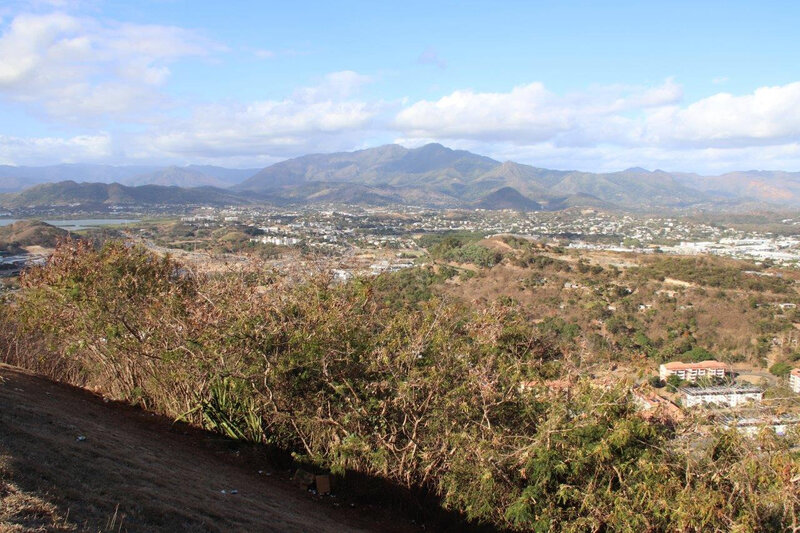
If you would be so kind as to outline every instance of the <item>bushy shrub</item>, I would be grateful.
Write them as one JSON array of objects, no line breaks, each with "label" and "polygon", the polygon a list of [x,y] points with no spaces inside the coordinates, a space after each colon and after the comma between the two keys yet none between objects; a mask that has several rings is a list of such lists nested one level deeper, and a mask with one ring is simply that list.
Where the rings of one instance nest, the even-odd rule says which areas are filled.
[{"label": "bushy shrub", "polygon": [[772,365],[769,369],[770,373],[776,376],[783,377],[788,375],[794,367],[789,363],[784,361],[780,361]]},{"label": "bushy shrub", "polygon": [[[46,266],[26,272],[15,300],[0,307],[0,344],[4,360],[80,385],[100,387],[113,396],[236,438],[268,443],[296,453],[298,457],[341,473],[351,469],[437,493],[446,506],[494,527],[526,531],[771,531],[785,529],[797,521],[800,466],[784,444],[767,435],[753,445],[731,432],[712,436],[708,451],[670,447],[674,429],[640,417],[624,385],[598,386],[569,372],[583,355],[569,353],[559,341],[577,334],[574,324],[552,321],[541,330],[510,304],[474,309],[434,298],[389,306],[380,299],[379,282],[364,280],[337,285],[322,277],[297,285],[262,269],[198,276],[176,262],[112,241],[98,251],[87,245],[68,243],[57,250]],[[603,337],[595,336],[586,346],[602,349]]]}]

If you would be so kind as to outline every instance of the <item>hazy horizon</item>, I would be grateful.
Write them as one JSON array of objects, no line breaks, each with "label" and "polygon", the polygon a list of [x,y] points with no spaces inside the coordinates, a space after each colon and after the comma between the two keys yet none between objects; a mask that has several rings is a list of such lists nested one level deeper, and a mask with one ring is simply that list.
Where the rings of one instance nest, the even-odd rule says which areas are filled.
[{"label": "hazy horizon", "polygon": [[[247,167],[199,162],[171,163],[151,163],[131,162],[109,163],[85,161],[65,162],[37,165],[24,165],[4,164],[0,163],[0,167],[33,168],[39,168],[63,166],[107,166],[119,168],[126,168],[141,167],[146,172],[170,168],[178,168],[185,169],[204,166],[217,167],[230,170],[251,170],[255,172],[278,163],[309,155],[328,155],[336,153],[345,153],[376,148],[389,145],[397,145],[410,150],[421,147],[426,145],[406,145],[398,143],[388,143],[388,144],[372,146],[350,150],[344,150],[333,152],[311,152],[277,160],[264,166]],[[800,172],[778,168],[737,168],[724,171],[704,173],[690,170],[676,170],[668,168],[649,168],[639,165],[635,165],[624,168],[611,169],[600,171],[581,168],[567,168],[545,167],[519,161],[497,159],[489,155],[467,150],[472,153],[492,158],[499,163],[514,162],[551,170],[602,174],[628,171],[641,169],[647,172],[664,172],[672,174],[696,174],[702,177],[713,177],[735,172],[753,173],[758,172],[783,172],[796,173]],[[454,150],[462,150],[444,145],[447,148]],[[428,144],[442,144],[436,142]]]}]

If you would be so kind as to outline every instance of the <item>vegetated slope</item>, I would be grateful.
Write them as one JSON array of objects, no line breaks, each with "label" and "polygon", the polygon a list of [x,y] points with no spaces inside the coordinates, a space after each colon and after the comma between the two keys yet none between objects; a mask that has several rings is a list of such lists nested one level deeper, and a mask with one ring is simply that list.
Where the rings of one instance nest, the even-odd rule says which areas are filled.
[{"label": "vegetated slope", "polygon": [[498,162],[486,157],[459,150],[452,150],[438,144],[430,144],[416,149],[407,149],[398,145],[389,145],[352,152],[308,155],[278,163],[262,170],[235,188],[239,190],[265,190],[284,185],[296,185],[312,181],[351,182],[367,185],[422,186],[432,186],[445,189],[451,182],[474,178],[494,167]]},{"label": "vegetated slope", "polygon": [[478,202],[473,207],[491,210],[498,210],[509,209],[519,211],[536,211],[541,210],[542,205],[524,196],[518,191],[511,187],[504,187],[485,196]]},{"label": "vegetated slope", "polygon": [[732,172],[717,176],[698,176],[694,174],[680,174],[676,175],[677,180],[687,186],[706,192],[732,198],[748,198],[754,200],[776,204],[786,204],[796,205],[800,196],[800,172],[766,171],[752,170],[744,172]]},{"label": "vegetated slope", "polygon": [[[447,507],[491,526],[522,531],[669,531],[780,530],[790,527],[800,511],[800,497],[794,480],[800,469],[790,449],[796,442],[765,433],[750,441],[734,432],[710,431],[694,442],[699,426],[691,419],[684,425],[641,417],[630,394],[636,364],[611,382],[592,376],[622,361],[605,337],[554,321],[540,326],[510,297],[481,304],[426,298],[426,291],[411,291],[416,275],[422,281],[453,277],[456,268],[437,264],[438,273],[414,269],[346,284],[331,284],[327,277],[296,283],[260,268],[210,276],[192,274],[168,257],[157,258],[144,249],[111,241],[99,250],[80,242],[57,249],[48,264],[23,275],[12,306],[0,306],[0,354],[12,363],[86,386],[99,387],[112,398],[133,402],[238,439],[269,443],[332,471],[355,471],[439,496]],[[442,235],[439,248],[446,260],[503,266],[503,250],[518,247],[520,268],[557,265],[559,273],[573,267],[511,239],[491,251],[476,243]],[[721,287],[731,283],[729,272],[688,264],[679,269]],[[757,280],[776,290],[786,290],[787,280]],[[611,282],[617,277],[611,267],[596,272]],[[594,273],[594,266],[574,262],[579,272]],[[604,317],[607,310],[601,305],[587,310]],[[537,271],[531,285],[547,283]],[[670,341],[687,338],[680,329]],[[662,271],[656,263],[646,277]],[[461,272],[469,280],[482,274]],[[412,292],[421,299],[400,298]],[[617,332],[628,324],[617,321]]]},{"label": "vegetated slope", "polygon": [[[582,340],[594,355],[603,353],[615,361],[640,361],[644,356],[651,371],[661,363],[681,358],[695,350],[704,350],[711,357],[730,363],[763,364],[764,358],[795,360],[798,332],[793,326],[800,317],[795,309],[781,309],[780,304],[800,305],[800,296],[794,286],[799,274],[791,270],[764,271],[752,263],[721,257],[617,253],[601,251],[567,251],[507,236],[495,237],[492,241],[512,245],[514,249],[504,253],[504,259],[491,269],[481,269],[475,277],[435,286],[431,291],[469,301],[515,300],[534,319],[542,321],[542,328]],[[476,257],[456,250],[450,251],[444,259]]]},{"label": "vegetated slope", "polygon": [[22,220],[6,226],[0,226],[0,252],[15,254],[24,252],[24,247],[31,246],[39,246],[47,248],[54,248],[58,241],[71,235],[68,231],[37,220]]},{"label": "vegetated slope", "polygon": [[35,186],[18,193],[0,196],[0,205],[10,209],[21,207],[83,205],[81,206],[130,204],[141,205],[234,205],[248,203],[247,199],[234,194],[227,190],[210,187],[187,188],[150,185],[130,187],[116,183],[109,184],[101,183],[77,183],[73,181],[43,184]]},{"label": "vegetated slope", "polygon": [[710,196],[679,183],[668,173],[661,171],[651,172],[636,168],[614,173],[600,174],[573,172],[566,176],[551,188],[552,192],[565,195],[587,194],[616,205],[635,206],[662,206],[685,207],[703,200],[709,200]]},{"label": "vegetated slope", "polygon": [[340,498],[343,505],[337,509],[330,498],[315,500],[304,488],[287,483],[285,471],[277,471],[263,458],[243,456],[234,443],[128,406],[107,401],[87,391],[56,383],[0,364],[0,529],[4,531],[190,531],[194,532],[231,531],[403,531],[402,520],[382,515],[380,510],[350,509],[347,499]]}]

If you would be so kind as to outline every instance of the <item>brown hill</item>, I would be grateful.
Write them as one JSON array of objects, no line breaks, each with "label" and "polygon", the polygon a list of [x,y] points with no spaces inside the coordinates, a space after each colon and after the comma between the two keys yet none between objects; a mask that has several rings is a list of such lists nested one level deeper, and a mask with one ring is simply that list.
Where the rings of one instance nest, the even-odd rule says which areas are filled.
[{"label": "brown hill", "polygon": [[38,246],[46,248],[54,248],[58,240],[71,236],[76,236],[65,230],[38,220],[22,220],[9,225],[0,227],[0,252],[11,254],[16,254],[25,253],[25,247],[32,246]]}]

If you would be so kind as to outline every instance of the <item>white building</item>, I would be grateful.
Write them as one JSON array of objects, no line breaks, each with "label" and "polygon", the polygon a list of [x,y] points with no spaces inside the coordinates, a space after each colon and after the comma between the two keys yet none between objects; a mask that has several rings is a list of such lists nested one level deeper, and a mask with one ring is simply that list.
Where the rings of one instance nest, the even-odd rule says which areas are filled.
[{"label": "white building", "polygon": [[750,436],[756,436],[763,428],[770,428],[779,436],[785,436],[788,431],[796,426],[800,421],[800,417],[786,414],[778,416],[758,416],[738,418],[731,416],[725,416],[720,419],[720,424],[727,429],[734,428],[743,435]]},{"label": "white building", "polygon": [[705,377],[714,378],[712,377],[725,378],[727,366],[724,363],[712,360],[707,360],[702,362],[694,363],[670,362],[665,364],[661,364],[659,370],[659,376],[662,381],[666,381],[671,375],[675,375],[684,381],[695,382],[698,378]]},{"label": "white building", "polygon": [[712,405],[710,406],[731,407],[735,407],[752,403],[760,403],[763,397],[763,392],[759,387],[745,386],[718,386],[716,387],[688,387],[679,389],[683,396],[683,405],[688,408],[690,407]]},{"label": "white building", "polygon": [[789,379],[789,385],[793,392],[800,394],[800,369],[796,368],[790,372]]}]

